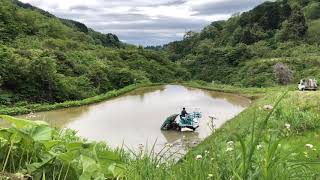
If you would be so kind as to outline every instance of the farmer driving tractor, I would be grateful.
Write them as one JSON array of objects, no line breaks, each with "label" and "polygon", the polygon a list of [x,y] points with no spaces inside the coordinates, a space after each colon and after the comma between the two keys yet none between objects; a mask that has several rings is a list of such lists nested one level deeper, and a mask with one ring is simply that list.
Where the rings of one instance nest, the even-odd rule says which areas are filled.
[{"label": "farmer driving tractor", "polygon": [[181,118],[185,118],[187,116],[185,115],[189,115],[188,114],[185,108],[184,107],[180,115]]}]

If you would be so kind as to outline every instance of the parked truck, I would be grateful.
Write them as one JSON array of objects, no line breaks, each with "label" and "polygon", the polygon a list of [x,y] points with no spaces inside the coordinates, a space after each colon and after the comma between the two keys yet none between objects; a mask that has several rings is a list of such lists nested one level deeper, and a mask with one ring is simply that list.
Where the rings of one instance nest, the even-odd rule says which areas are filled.
[{"label": "parked truck", "polygon": [[317,80],[313,79],[301,79],[299,83],[298,84],[298,88],[300,91],[311,90],[316,91],[317,89]]}]

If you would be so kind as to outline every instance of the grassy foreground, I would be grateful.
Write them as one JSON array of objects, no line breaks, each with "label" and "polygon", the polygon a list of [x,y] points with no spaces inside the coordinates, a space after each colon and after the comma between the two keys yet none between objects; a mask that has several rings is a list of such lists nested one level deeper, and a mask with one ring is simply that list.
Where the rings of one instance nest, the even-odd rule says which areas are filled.
[{"label": "grassy foreground", "polygon": [[225,124],[222,128],[214,130],[215,132],[198,146],[190,151],[181,161],[175,164],[165,163],[160,165],[154,163],[157,157],[141,156],[138,160],[133,160],[128,167],[127,176],[130,179],[180,179],[182,180],[207,179],[317,179],[320,177],[320,92],[301,92],[295,91],[293,87],[278,87],[261,89],[259,88],[250,88],[246,89],[229,86],[208,84],[195,82],[190,82],[183,85],[210,90],[216,90],[244,95],[253,99],[260,98],[254,101],[251,106],[239,115]]},{"label": "grassy foreground", "polygon": [[255,99],[250,107],[219,129],[215,129],[213,135],[209,137],[177,163],[163,160],[166,149],[159,153],[142,151],[135,154],[121,150],[110,150],[105,144],[88,142],[79,137],[72,131],[63,131],[51,128],[41,122],[34,122],[19,120],[6,116],[0,117],[15,126],[0,130],[0,174],[17,177],[23,177],[32,176],[36,179],[109,179],[119,177],[125,179],[174,179],[178,180],[228,179],[317,179],[320,175],[320,92],[302,92],[294,91],[292,87],[278,87],[262,89],[256,88],[245,89],[228,86],[217,85],[195,82],[190,82],[183,85],[199,88],[240,94]]}]

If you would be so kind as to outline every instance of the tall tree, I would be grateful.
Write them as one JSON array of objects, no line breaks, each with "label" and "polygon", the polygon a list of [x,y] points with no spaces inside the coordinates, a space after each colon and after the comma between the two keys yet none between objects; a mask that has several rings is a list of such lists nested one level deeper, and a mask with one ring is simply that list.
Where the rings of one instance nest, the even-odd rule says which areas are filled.
[{"label": "tall tree", "polygon": [[278,32],[277,37],[277,39],[281,41],[294,40],[299,40],[304,38],[307,32],[308,28],[304,14],[300,8],[296,7],[295,7],[292,12],[291,15],[288,20],[284,21],[282,25],[282,29]]}]

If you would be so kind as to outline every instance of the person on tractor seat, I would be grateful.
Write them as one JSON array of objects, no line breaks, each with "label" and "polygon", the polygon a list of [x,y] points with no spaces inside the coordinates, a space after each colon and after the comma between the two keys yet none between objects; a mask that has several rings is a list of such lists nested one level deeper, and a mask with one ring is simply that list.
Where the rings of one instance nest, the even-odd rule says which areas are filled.
[{"label": "person on tractor seat", "polygon": [[180,115],[180,117],[181,119],[186,117],[188,114],[185,108],[184,107]]}]

